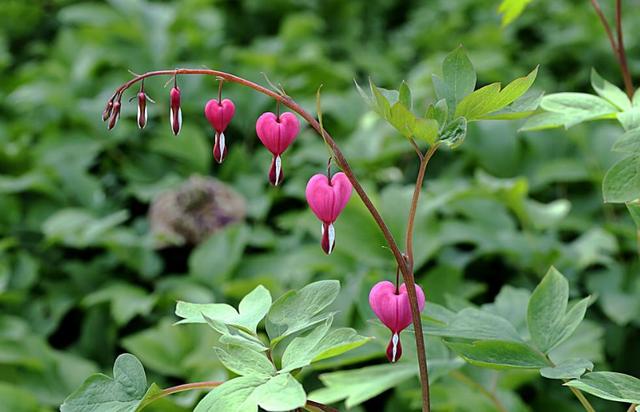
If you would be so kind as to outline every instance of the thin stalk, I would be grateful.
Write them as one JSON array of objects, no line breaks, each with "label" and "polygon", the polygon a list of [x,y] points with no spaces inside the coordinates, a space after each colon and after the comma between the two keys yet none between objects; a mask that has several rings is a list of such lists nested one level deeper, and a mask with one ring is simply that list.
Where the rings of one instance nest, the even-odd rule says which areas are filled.
[{"label": "thin stalk", "polygon": [[[596,412],[594,408],[588,400],[580,390],[576,388],[570,386],[568,387],[575,396],[580,402],[584,408],[588,412]],[[551,360],[549,356],[545,354],[542,354],[545,358],[551,367],[556,367],[555,363]],[[565,384],[570,381],[562,379]]]},{"label": "thin stalk", "polygon": [[414,268],[413,240],[414,236],[415,217],[417,212],[417,208],[422,187],[426,171],[426,169],[431,158],[435,153],[438,148],[437,144],[432,145],[424,156],[420,156],[420,165],[410,208],[407,226],[406,237],[405,241],[408,265],[412,273]]},{"label": "thin stalk", "polygon": [[340,149],[330,134],[323,129],[315,118],[289,97],[264,87],[241,77],[221,71],[206,69],[176,69],[174,70],[162,70],[148,72],[135,77],[116,89],[115,95],[121,94],[129,87],[137,82],[149,77],[164,75],[174,76],[179,75],[206,75],[219,77],[227,81],[239,84],[253,89],[272,98],[298,114],[323,137],[333,152],[336,161],[351,183],[354,189],[375,221],[382,233],[401,271],[407,291],[410,304],[414,329],[422,392],[422,412],[430,412],[430,402],[427,363],[422,326],[416,293],[416,289],[412,271],[404,257],[387,225],[363,188]]},{"label": "thin stalk", "polygon": [[168,396],[172,394],[186,391],[190,390],[201,389],[212,389],[220,385],[225,382],[213,381],[206,381],[204,382],[198,382],[185,384],[167,388],[156,394],[148,398],[139,406],[138,410],[141,410],[147,406],[151,403],[161,398]]},{"label": "thin stalk", "polygon": [[636,408],[639,405],[635,404],[631,404],[627,411],[628,412],[635,412]]},{"label": "thin stalk", "polygon": [[631,99],[634,93],[634,88],[631,76],[628,67],[626,56],[626,52],[624,48],[622,22],[621,0],[616,0],[616,17],[617,41],[606,17],[599,4],[598,0],[591,0],[591,3],[603,26],[610,43],[613,53],[618,61],[625,85],[625,89],[628,96]]},{"label": "thin stalk", "polygon": [[487,389],[482,385],[468,376],[463,373],[459,371],[453,371],[451,374],[452,377],[474,389],[479,391],[489,399],[494,405],[499,412],[509,412],[506,408],[496,396],[495,394]]}]

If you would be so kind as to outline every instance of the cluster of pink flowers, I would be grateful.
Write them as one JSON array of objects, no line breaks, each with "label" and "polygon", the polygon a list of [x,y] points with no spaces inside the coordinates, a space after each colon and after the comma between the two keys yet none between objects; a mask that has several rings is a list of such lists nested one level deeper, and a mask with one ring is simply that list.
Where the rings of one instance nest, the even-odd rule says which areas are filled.
[{"label": "cluster of pink flowers", "polygon": [[[330,254],[334,249],[336,236],[334,224],[350,199],[353,187],[348,177],[342,171],[332,175],[328,171],[326,174],[317,174],[311,177],[307,184],[305,192],[306,199],[312,211],[321,222],[321,247],[326,254]],[[373,286],[369,295],[369,302],[373,311],[392,334],[386,353],[390,362],[396,362],[403,355],[399,334],[411,324],[412,318],[406,286],[394,284],[388,281],[382,281]],[[281,156],[295,140],[300,130],[299,120],[295,114],[290,112],[279,113],[265,112],[256,120],[256,133],[260,141],[273,155],[268,175],[270,183],[275,186],[280,185],[284,178]],[[235,113],[235,105],[231,100],[218,98],[207,101],[204,110],[205,116],[214,130],[213,156],[216,162],[222,163],[227,155],[228,147],[225,132]],[[182,125],[181,94],[176,83],[170,90],[170,122],[173,135],[179,135]],[[108,121],[108,130],[112,129],[119,119],[121,108],[121,95],[117,94],[108,103],[102,115],[103,121]],[[138,104],[137,124],[140,129],[145,128],[147,121],[147,101],[154,102],[146,95],[143,83],[137,97]],[[425,297],[421,288],[416,285],[416,290],[420,311],[425,307]]]}]

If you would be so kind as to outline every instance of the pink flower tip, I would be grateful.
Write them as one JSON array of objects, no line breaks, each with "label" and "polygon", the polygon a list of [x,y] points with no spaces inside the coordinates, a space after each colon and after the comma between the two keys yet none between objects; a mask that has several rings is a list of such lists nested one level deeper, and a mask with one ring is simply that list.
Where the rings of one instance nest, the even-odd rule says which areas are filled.
[{"label": "pink flower tip", "polygon": [[[387,328],[389,328],[392,334],[386,353],[390,362],[394,362],[398,361],[402,354],[402,348],[400,338],[400,333],[412,323],[412,317],[408,293],[404,283],[398,288],[392,283],[388,281],[381,281],[374,285],[371,290],[369,296],[369,304],[375,314]],[[423,291],[420,286],[416,284],[416,294],[420,311],[424,310],[425,302],[425,296]]]},{"label": "pink flower tip", "polygon": [[330,180],[325,174],[317,174],[312,177],[307,184],[305,193],[307,201],[312,211],[322,223],[322,238],[321,245],[325,253],[329,254],[333,251],[335,244],[335,234],[334,223],[348,202],[352,192],[352,186],[346,175],[341,172],[337,172]]}]

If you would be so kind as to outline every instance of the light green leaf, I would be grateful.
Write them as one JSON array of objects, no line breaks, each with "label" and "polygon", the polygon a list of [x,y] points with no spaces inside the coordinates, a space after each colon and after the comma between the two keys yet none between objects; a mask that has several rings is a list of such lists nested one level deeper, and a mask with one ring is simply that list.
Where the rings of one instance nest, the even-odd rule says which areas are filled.
[{"label": "light green leaf", "polygon": [[331,316],[331,314],[327,314],[317,315],[324,309],[332,303],[338,295],[340,288],[340,283],[336,280],[325,280],[312,283],[297,291],[291,291],[285,294],[275,301],[270,310],[267,316],[265,326],[270,339],[273,347],[283,338],[319,323]]},{"label": "light green leaf", "polygon": [[484,340],[472,343],[450,342],[446,342],[447,346],[462,357],[468,362],[477,366],[494,368],[499,369],[511,368],[526,369],[538,369],[548,366],[548,362],[542,354],[524,343],[492,340]]},{"label": "light green leaf", "polygon": [[580,379],[567,382],[565,385],[573,387],[603,399],[620,402],[640,404],[640,379],[625,374],[612,372],[593,372],[585,375]]},{"label": "light green leaf", "polygon": [[524,118],[533,115],[538,108],[544,95],[544,92],[528,92],[509,105],[500,110],[491,113],[483,116],[482,119],[493,120],[512,120]]},{"label": "light green leaf", "polygon": [[564,126],[568,128],[585,121],[608,118],[615,118],[618,109],[605,100],[597,96],[584,93],[558,93],[544,96],[541,103],[541,108],[547,111],[561,114],[565,116]]},{"label": "light green leaf", "polygon": [[233,322],[233,324],[246,327],[253,332],[255,332],[259,323],[267,315],[272,303],[272,299],[268,290],[264,286],[260,285],[244,297],[239,304],[239,315]]},{"label": "light green leaf", "polygon": [[463,117],[459,117],[445,126],[439,135],[439,140],[446,145],[451,148],[455,148],[462,144],[466,136],[467,130],[467,120]]},{"label": "light green leaf", "polygon": [[176,307],[175,314],[183,319],[177,322],[177,324],[198,323],[207,323],[205,317],[225,323],[230,323],[238,317],[238,312],[231,306],[227,304],[200,304],[178,301]]},{"label": "light green leaf", "polygon": [[568,281],[562,274],[552,267],[531,295],[527,311],[527,323],[532,340],[542,352],[547,353],[568,338],[576,329],[584,317],[589,299],[586,298],[576,304],[567,312],[569,289]]},{"label": "light green leaf", "polygon": [[142,288],[130,284],[122,283],[114,283],[85,296],[82,302],[83,306],[88,307],[107,302],[109,303],[112,317],[118,325],[124,325],[137,315],[145,315],[150,312],[156,300],[154,296],[150,295]]},{"label": "light green leaf", "polygon": [[562,127],[570,121],[570,116],[562,113],[546,112],[540,112],[531,116],[519,130],[520,131],[536,131],[549,129]]},{"label": "light green leaf", "polygon": [[358,335],[354,329],[350,328],[339,328],[329,332],[320,342],[315,351],[316,354],[311,363],[341,355],[346,352],[357,348],[374,338],[371,337],[365,337]]},{"label": "light green leaf", "polygon": [[450,113],[454,113],[457,104],[467,95],[473,92],[476,84],[476,75],[475,70],[463,47],[459,46],[445,57],[442,68],[443,79],[441,89],[436,85],[436,90],[439,98],[446,98]]},{"label": "light green leaf", "polygon": [[415,118],[415,122],[411,126],[411,135],[417,139],[428,143],[429,144],[433,144],[438,136],[438,124],[436,120],[430,119]]},{"label": "light green leaf", "polygon": [[603,189],[604,201],[610,203],[621,203],[635,200],[640,198],[640,155],[632,155],[621,160],[608,170],[603,181]]},{"label": "light green leaf", "polygon": [[78,248],[82,248],[90,246],[103,245],[108,239],[106,235],[116,227],[126,221],[129,217],[129,212],[125,210],[119,211],[103,217],[97,217],[87,210],[81,209],[62,209],[57,212],[48,218],[43,225],[42,229],[48,241]]},{"label": "light green leaf", "polygon": [[402,81],[402,82],[399,89],[399,103],[400,103],[405,106],[408,110],[412,110],[412,96],[411,91],[408,85],[405,81]]},{"label": "light green leaf", "polygon": [[626,205],[629,212],[637,228],[640,229],[640,204],[636,201],[634,202],[628,202]]},{"label": "light green leaf", "polygon": [[508,25],[518,18],[522,13],[526,7],[533,0],[503,0],[499,6],[498,11],[502,16],[502,26],[504,27]]},{"label": "light green leaf", "polygon": [[626,132],[631,130],[640,128],[640,108],[636,107],[617,113],[617,118],[623,127]]},{"label": "light green leaf", "polygon": [[523,342],[512,324],[507,320],[490,312],[474,308],[465,308],[456,314],[450,321],[448,325],[442,327],[436,326],[425,326],[425,333],[436,336],[474,340],[496,340],[516,342]]},{"label": "light green leaf", "polygon": [[244,346],[230,344],[223,348],[214,348],[219,359],[226,368],[239,375],[244,376],[250,375],[259,376],[269,376],[274,375],[276,371],[275,367],[264,354],[250,349]]},{"label": "light green leaf", "polygon": [[147,383],[144,368],[138,359],[130,354],[122,354],[115,360],[113,371],[113,378],[100,374],[95,374],[89,377],[77,390],[67,397],[60,408],[61,412],[134,412],[144,397],[147,391]]},{"label": "light green leaf", "polygon": [[587,371],[592,371],[594,366],[591,361],[584,359],[569,359],[558,364],[552,367],[545,367],[540,370],[541,375],[549,379],[577,379]]},{"label": "light green leaf", "polygon": [[627,153],[640,153],[640,128],[628,131],[621,136],[614,144],[612,148],[613,151]]},{"label": "light green leaf", "polygon": [[370,366],[359,369],[329,373],[320,375],[320,379],[326,387],[310,394],[309,399],[324,403],[332,403],[346,398],[346,407],[350,408],[376,396],[387,390],[397,386],[418,373],[417,366],[412,363],[401,363]]},{"label": "light green leaf", "polygon": [[624,91],[601,77],[594,67],[592,68],[591,75],[591,85],[598,95],[605,99],[623,111],[632,108],[631,102]]},{"label": "light green leaf", "polygon": [[434,104],[429,104],[425,116],[428,119],[434,120],[439,124],[441,129],[447,122],[448,114],[448,110],[447,103],[445,99],[440,99]]},{"label": "light green leaf", "polygon": [[288,373],[269,378],[253,376],[245,376],[233,379],[216,388],[204,397],[196,407],[194,412],[254,412],[258,410],[258,406],[267,411],[289,411],[303,407],[306,403],[306,394],[300,384]]}]

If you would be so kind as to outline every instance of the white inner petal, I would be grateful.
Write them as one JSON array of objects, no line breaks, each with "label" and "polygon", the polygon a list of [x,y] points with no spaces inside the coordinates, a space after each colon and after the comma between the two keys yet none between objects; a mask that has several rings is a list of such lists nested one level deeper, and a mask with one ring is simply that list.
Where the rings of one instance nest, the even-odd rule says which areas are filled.
[{"label": "white inner petal", "polygon": [[220,155],[222,158],[226,146],[225,137],[224,133],[220,133],[219,138],[219,145]]},{"label": "white inner petal", "polygon": [[281,169],[281,157],[279,156],[277,156],[275,160],[275,185],[278,185],[280,177]]},{"label": "white inner petal", "polygon": [[335,230],[333,224],[330,224],[328,228],[329,251],[329,253],[331,253],[334,247],[335,241]]},{"label": "white inner petal", "polygon": [[181,108],[178,108],[178,131],[180,131],[182,123],[182,113]]},{"label": "white inner petal", "polygon": [[399,335],[396,333],[394,333],[392,337],[392,345],[393,343],[392,350],[392,362],[395,362],[396,360],[397,352],[397,348],[399,340]]}]

